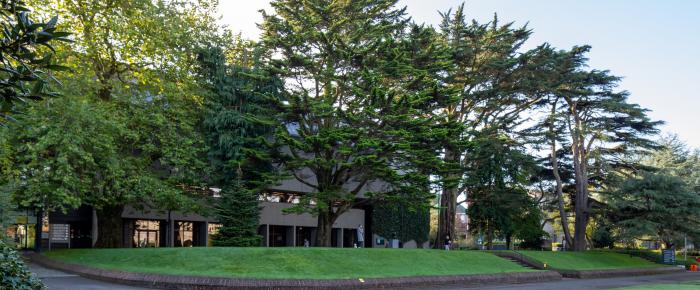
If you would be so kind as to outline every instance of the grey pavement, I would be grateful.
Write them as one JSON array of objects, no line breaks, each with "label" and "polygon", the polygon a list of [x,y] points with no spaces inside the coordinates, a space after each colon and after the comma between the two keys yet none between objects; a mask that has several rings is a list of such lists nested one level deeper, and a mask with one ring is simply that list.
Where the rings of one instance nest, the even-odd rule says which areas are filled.
[{"label": "grey pavement", "polygon": [[[487,289],[493,290],[498,289],[537,290],[557,290],[561,289],[568,290],[608,289],[612,288],[648,284],[661,284],[682,282],[689,281],[700,281],[700,272],[683,272],[671,274],[627,277],[592,279],[564,279],[560,281],[537,283],[482,286],[469,286],[467,287],[458,285],[446,286],[405,288],[408,289],[452,290]],[[149,288],[142,288],[111,283],[84,278],[77,275],[47,268],[31,263],[29,265],[30,270],[44,282],[48,290],[104,290],[108,289],[123,290],[144,290]]]},{"label": "grey pavement", "polygon": [[[700,272],[682,272],[671,274],[624,277],[591,279],[570,279],[566,278],[560,281],[537,283],[519,284],[484,286],[475,286],[469,287],[457,286],[423,287],[414,289],[449,290],[474,289],[486,289],[493,290],[497,289],[530,290],[578,290],[605,289],[648,284],[664,284],[691,281],[700,281]],[[670,285],[667,289],[673,289]]]},{"label": "grey pavement", "polygon": [[122,285],[84,278],[77,275],[47,268],[41,266],[30,262],[28,265],[32,273],[33,273],[47,286],[47,290],[127,290],[144,290],[149,288],[142,288]]}]

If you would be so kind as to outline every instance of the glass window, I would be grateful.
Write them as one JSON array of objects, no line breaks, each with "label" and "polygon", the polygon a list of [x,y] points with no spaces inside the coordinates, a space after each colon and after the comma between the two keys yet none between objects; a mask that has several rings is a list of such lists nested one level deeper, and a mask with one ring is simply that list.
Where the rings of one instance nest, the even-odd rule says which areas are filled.
[{"label": "glass window", "polygon": [[175,230],[175,247],[193,247],[193,222],[177,222]]},{"label": "glass window", "polygon": [[134,247],[158,247],[160,243],[160,221],[144,220],[136,220],[135,223],[134,235],[133,237]]}]

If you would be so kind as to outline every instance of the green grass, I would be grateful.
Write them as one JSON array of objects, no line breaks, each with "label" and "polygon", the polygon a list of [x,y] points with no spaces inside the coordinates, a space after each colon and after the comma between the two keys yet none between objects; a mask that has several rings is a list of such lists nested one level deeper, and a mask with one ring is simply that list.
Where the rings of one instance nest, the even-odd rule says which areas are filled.
[{"label": "green grass", "polygon": [[449,251],[414,249],[350,249],[327,248],[212,248],[160,248],[138,249],[83,249],[54,251],[45,253],[47,257],[65,262],[99,268],[134,272],[224,277],[286,279],[329,279],[453,275],[477,274],[534,271],[488,253],[472,251]]},{"label": "green grass", "polygon": [[659,267],[663,266],[638,257],[633,257],[629,255],[612,252],[602,251],[570,252],[536,251],[517,251],[524,255],[545,263],[552,268],[566,270],[582,270],[636,268]]},{"label": "green grass", "polygon": [[665,290],[669,289],[678,290],[695,290],[700,289],[700,281],[696,281],[692,282],[681,283],[667,284],[654,284],[634,286],[618,288],[613,288],[619,290]]}]

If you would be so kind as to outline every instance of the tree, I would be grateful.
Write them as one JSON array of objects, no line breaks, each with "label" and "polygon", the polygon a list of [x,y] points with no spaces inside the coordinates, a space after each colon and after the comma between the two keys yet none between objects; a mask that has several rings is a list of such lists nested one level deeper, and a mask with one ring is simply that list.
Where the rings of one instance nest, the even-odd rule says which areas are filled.
[{"label": "tree", "polygon": [[481,24],[475,21],[468,22],[463,4],[453,13],[449,11],[443,14],[439,40],[449,51],[446,68],[442,75],[443,92],[435,120],[439,123],[436,127],[445,132],[438,142],[442,158],[441,167],[436,180],[440,188],[440,208],[437,240],[434,245],[441,245],[445,236],[454,236],[454,223],[457,200],[460,195],[467,195],[466,202],[471,198],[466,194],[472,191],[466,181],[469,177],[469,147],[482,128],[503,130],[512,134],[522,120],[522,112],[531,108],[540,100],[542,86],[538,82],[545,71],[541,66],[549,57],[549,48],[542,46],[522,52],[522,46],[528,39],[531,33],[526,27],[516,27],[511,23],[501,24],[497,17],[487,23]]},{"label": "tree", "polygon": [[18,111],[18,103],[22,104],[30,100],[37,100],[47,97],[56,96],[49,89],[49,82],[58,82],[51,73],[52,70],[62,70],[66,68],[57,64],[54,58],[54,51],[53,44],[59,41],[68,41],[67,37],[69,33],[57,30],[58,17],[54,16],[47,22],[33,20],[29,10],[23,0],[11,0],[0,3],[0,24],[3,32],[0,41],[0,88],[0,126],[5,125],[6,121],[14,119],[10,116]]},{"label": "tree", "polygon": [[615,211],[615,221],[617,226],[623,229],[625,234],[632,237],[651,236],[663,241],[670,249],[675,241],[682,240],[686,234],[692,237],[700,236],[698,216],[700,209],[700,195],[696,192],[691,191],[686,183],[678,177],[657,173],[642,172],[638,177],[630,179],[622,184],[618,190],[609,197]]},{"label": "tree", "polygon": [[634,168],[613,172],[613,179],[617,182],[616,186],[610,188],[605,196],[611,207],[608,216],[616,229],[626,238],[652,237],[660,240],[669,246],[683,239],[685,235],[695,239],[700,237],[697,224],[700,198],[700,187],[698,187],[698,173],[700,169],[700,152],[691,150],[674,135],[662,137],[658,142],[660,149],[644,154],[631,154],[626,157],[629,163],[636,164]]},{"label": "tree", "polygon": [[275,182],[277,176],[271,162],[270,152],[266,139],[271,137],[275,123],[274,114],[268,104],[277,101],[281,88],[281,81],[270,76],[261,66],[258,56],[251,56],[252,63],[241,63],[240,59],[244,59],[246,54],[258,54],[245,48],[239,56],[239,62],[234,64],[227,64],[222,48],[214,48],[201,54],[202,67],[211,93],[207,100],[208,111],[204,121],[205,135],[209,149],[209,158],[212,169],[211,179],[214,185],[221,187],[221,199],[216,202],[215,210],[222,226],[212,238],[214,246],[259,246],[261,237],[257,233],[259,217],[259,193]]},{"label": "tree", "polygon": [[278,103],[280,125],[274,138],[278,152],[276,162],[299,182],[311,188],[290,211],[297,213],[306,212],[318,217],[318,246],[331,246],[331,227],[338,217],[352,208],[377,200],[401,202],[417,207],[426,205],[428,200],[427,176],[411,165],[419,147],[412,146],[413,138],[406,138],[412,132],[406,129],[421,121],[411,119],[412,106],[419,95],[407,90],[407,84],[414,82],[412,65],[403,62],[411,55],[399,49],[401,37],[408,24],[404,9],[395,9],[396,0],[334,1],[317,0],[305,1],[280,0],[271,2],[276,14],[263,13],[262,44],[267,48],[268,62],[277,77],[284,80],[283,102]]},{"label": "tree", "polygon": [[[547,100],[550,110],[542,125],[545,129],[551,145],[550,159],[553,172],[556,179],[556,190],[559,202],[561,220],[567,241],[573,243],[573,249],[578,251],[586,249],[586,231],[591,214],[592,204],[591,199],[592,177],[602,176],[607,167],[614,167],[621,156],[635,151],[654,148],[654,143],[647,137],[658,132],[656,127],[660,122],[651,121],[646,115],[647,110],[627,101],[628,92],[614,90],[620,78],[612,75],[607,71],[585,70],[586,61],[585,54],[591,48],[584,46],[574,48],[567,52],[560,52],[555,59],[557,63],[548,81],[551,88],[551,94]],[[558,142],[567,149],[565,154],[569,154],[574,174],[575,195],[573,201],[575,215],[573,239],[568,232],[567,214],[564,209],[562,189],[564,185],[559,173]],[[600,183],[597,188],[602,189]]]},{"label": "tree", "polygon": [[[40,194],[49,194],[59,204],[85,204],[95,207],[98,227],[97,247],[119,247],[122,241],[120,232],[112,229],[122,228],[121,212],[126,204],[140,205],[144,201],[150,206],[164,205],[169,209],[181,208],[185,210],[196,204],[190,201],[189,196],[200,195],[203,183],[204,155],[205,150],[199,127],[202,98],[198,91],[195,69],[198,46],[203,41],[218,41],[218,27],[211,15],[215,6],[207,1],[193,3],[143,0],[121,1],[75,1],[54,0],[30,2],[39,14],[58,13],[67,20],[61,27],[78,33],[74,35],[74,44],[56,46],[57,55],[66,59],[71,71],[61,73],[60,77],[66,80],[60,90],[64,95],[86,102],[107,112],[104,116],[110,124],[122,122],[125,132],[112,137],[120,163],[117,179],[102,175],[92,175],[85,182],[102,185],[100,189],[83,196],[80,191],[45,191]],[[39,196],[27,196],[25,200],[44,200]]]},{"label": "tree", "polygon": [[[521,144],[494,129],[495,132],[483,132],[477,136],[468,150],[470,158],[466,163],[468,170],[468,179],[464,181],[470,189],[469,206],[468,211],[471,233],[476,234],[485,233],[485,245],[491,250],[494,238],[504,237],[509,249],[514,237],[519,235],[530,239],[530,229],[524,226],[529,217],[540,218],[539,213],[533,199],[528,193],[529,180],[534,168],[534,162],[533,158],[522,152]],[[542,232],[537,219],[538,230],[533,232],[541,239]]]}]

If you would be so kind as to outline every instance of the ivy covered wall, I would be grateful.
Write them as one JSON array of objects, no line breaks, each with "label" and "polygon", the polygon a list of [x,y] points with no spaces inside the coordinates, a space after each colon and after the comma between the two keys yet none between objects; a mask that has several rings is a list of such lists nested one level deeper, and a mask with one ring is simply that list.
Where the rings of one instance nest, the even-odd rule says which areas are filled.
[{"label": "ivy covered wall", "polygon": [[372,213],[373,233],[388,239],[397,238],[403,243],[413,240],[420,245],[428,240],[430,228],[430,217],[428,208],[420,209],[410,209],[403,205],[399,205],[382,203],[376,203]]}]

